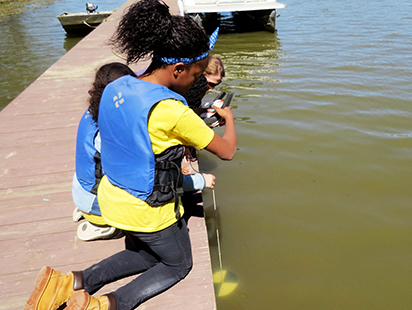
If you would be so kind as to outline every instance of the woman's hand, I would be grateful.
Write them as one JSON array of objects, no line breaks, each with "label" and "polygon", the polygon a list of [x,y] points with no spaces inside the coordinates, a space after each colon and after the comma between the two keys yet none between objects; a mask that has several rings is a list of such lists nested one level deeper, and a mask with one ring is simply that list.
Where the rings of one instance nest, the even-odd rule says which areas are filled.
[{"label": "woman's hand", "polygon": [[214,137],[207,147],[205,149],[209,151],[217,156],[221,159],[226,160],[231,160],[234,156],[236,152],[236,145],[237,139],[234,118],[231,108],[227,107],[223,109],[217,107],[211,106],[224,120],[225,130],[222,137],[221,137],[215,133]]},{"label": "woman's hand", "polygon": [[226,120],[229,119],[234,119],[233,113],[230,107],[227,107],[223,109],[220,108],[215,106],[212,106],[211,109],[214,109],[222,118]]}]

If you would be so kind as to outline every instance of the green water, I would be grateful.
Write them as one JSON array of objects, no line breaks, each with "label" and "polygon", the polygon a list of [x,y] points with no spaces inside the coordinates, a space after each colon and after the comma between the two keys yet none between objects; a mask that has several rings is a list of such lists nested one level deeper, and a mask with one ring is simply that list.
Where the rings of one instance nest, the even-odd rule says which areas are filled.
[{"label": "green water", "polygon": [[[239,284],[232,294],[217,298],[218,310],[257,309],[261,310],[410,309],[412,304],[412,159],[412,110],[411,106],[412,62],[410,51],[412,40],[412,3],[405,0],[395,3],[387,1],[323,1],[313,2],[290,0],[287,9],[278,10],[277,35],[264,32],[220,35],[213,52],[225,61],[227,76],[219,89],[235,93],[233,107],[238,134],[238,151],[233,161],[223,162],[204,152],[200,153],[201,168],[217,175],[216,196],[223,268],[235,274]],[[1,81],[1,100],[7,101],[64,53],[68,38],[58,24],[55,33],[30,37],[36,31],[25,25],[23,21],[0,25],[3,31],[9,27],[7,47],[10,53],[2,57],[2,77],[8,72],[10,79]],[[211,191],[206,191],[204,195],[214,271],[219,270],[215,230],[216,226]],[[12,42],[21,38],[19,47],[12,47]],[[214,92],[206,97],[213,98]]]},{"label": "green water", "polygon": [[[385,3],[347,1],[343,3],[290,1],[278,20],[278,32],[276,36],[266,33],[222,35],[214,51],[224,59],[228,75],[220,89],[235,93],[233,108],[237,118],[238,152],[233,162],[220,162],[202,151],[201,167],[217,175],[216,195],[221,243],[223,268],[236,274],[239,286],[231,295],[217,298],[218,309],[410,309],[412,304],[412,190],[411,130],[412,118],[411,98],[412,64],[410,56],[412,17],[409,3],[385,11]],[[211,193],[205,195],[212,247],[214,271],[220,270],[214,231],[215,223]]]},{"label": "green water", "polygon": [[[81,2],[70,0],[57,1],[47,6],[42,6],[35,4],[26,7],[24,14],[8,16],[0,22],[0,110],[6,106],[55,62],[61,57],[82,38],[67,35],[56,17],[64,11],[73,13],[85,11],[85,2]],[[107,11],[115,9],[125,2],[122,0],[108,0],[98,3],[100,11]],[[43,0],[43,2],[50,2],[52,1]]]}]

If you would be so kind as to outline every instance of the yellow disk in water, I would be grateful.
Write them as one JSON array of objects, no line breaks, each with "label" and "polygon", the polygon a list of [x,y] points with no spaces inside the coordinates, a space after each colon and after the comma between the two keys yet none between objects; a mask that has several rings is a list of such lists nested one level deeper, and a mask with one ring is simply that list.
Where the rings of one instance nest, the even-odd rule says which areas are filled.
[{"label": "yellow disk in water", "polygon": [[225,270],[221,270],[213,274],[213,280],[215,288],[216,294],[219,297],[225,296],[233,292],[237,286],[238,282],[237,283],[237,278],[235,274],[231,272]]}]

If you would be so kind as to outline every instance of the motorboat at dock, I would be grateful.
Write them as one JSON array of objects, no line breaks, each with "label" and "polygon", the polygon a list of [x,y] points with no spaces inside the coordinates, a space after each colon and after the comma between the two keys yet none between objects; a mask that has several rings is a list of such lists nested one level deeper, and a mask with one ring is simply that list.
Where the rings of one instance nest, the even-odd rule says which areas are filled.
[{"label": "motorboat at dock", "polygon": [[65,31],[70,34],[86,34],[90,32],[103,22],[106,18],[110,16],[115,10],[109,11],[98,12],[97,7],[92,3],[86,3],[86,12],[78,13],[72,13],[64,12],[57,17]]},{"label": "motorboat at dock", "polygon": [[[181,15],[189,15],[195,18],[205,29],[209,34],[219,26],[222,30],[222,24],[230,18],[231,27],[233,31],[238,32],[265,30],[273,32],[276,31],[276,27],[277,9],[286,8],[286,4],[279,3],[275,0],[178,0],[179,11]],[[223,13],[230,13],[230,17]]]}]

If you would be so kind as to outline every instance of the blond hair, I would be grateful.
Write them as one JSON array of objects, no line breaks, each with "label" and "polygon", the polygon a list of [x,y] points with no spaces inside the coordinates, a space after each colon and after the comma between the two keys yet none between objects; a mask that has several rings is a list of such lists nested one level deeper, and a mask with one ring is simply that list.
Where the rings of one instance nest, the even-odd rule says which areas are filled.
[{"label": "blond hair", "polygon": [[219,57],[212,55],[210,55],[208,64],[204,72],[205,76],[210,75],[215,75],[220,74],[221,78],[225,76],[225,72],[223,62]]}]

